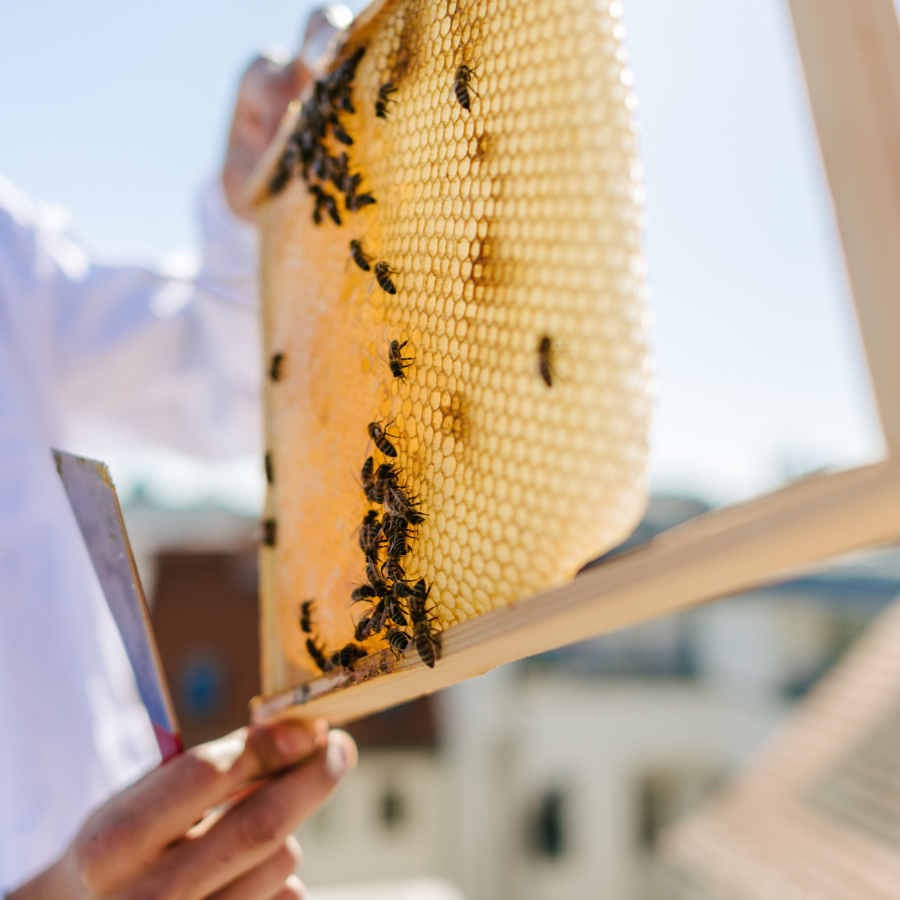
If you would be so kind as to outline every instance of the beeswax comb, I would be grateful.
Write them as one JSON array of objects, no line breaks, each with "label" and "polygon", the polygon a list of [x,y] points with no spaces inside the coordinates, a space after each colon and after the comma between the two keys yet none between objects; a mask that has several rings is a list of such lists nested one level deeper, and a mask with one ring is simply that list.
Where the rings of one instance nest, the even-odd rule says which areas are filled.
[{"label": "beeswax comb", "polygon": [[617,2],[582,0],[389,0],[375,4],[348,30],[331,66],[292,113],[260,184],[257,202],[262,239],[268,488],[261,584],[265,693],[283,690],[318,672],[351,668],[365,654],[400,655],[439,665],[441,631],[560,581],[628,536],[643,512],[651,386],[645,338],[644,265],[640,247],[643,187],[635,143],[634,106]]}]

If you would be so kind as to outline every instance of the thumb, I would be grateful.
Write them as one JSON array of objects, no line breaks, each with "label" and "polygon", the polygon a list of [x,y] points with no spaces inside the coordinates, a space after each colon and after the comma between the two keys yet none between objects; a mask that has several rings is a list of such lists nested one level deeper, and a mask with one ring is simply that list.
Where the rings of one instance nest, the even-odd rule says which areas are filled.
[{"label": "thumb", "polygon": [[300,61],[281,58],[274,52],[255,58],[246,69],[240,81],[230,130],[222,177],[225,194],[232,211],[243,219],[252,220],[253,214],[245,193],[249,178],[275,134],[290,101],[296,97],[311,77],[311,73]]}]

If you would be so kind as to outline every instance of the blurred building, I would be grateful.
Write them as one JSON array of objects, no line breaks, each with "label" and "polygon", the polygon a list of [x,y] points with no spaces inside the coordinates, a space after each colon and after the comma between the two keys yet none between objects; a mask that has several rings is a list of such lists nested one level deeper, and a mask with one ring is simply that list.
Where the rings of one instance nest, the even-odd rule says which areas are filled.
[{"label": "blurred building", "polygon": [[826,900],[837,897],[858,900],[891,900],[900,896],[900,600],[874,623],[849,654],[830,672],[792,714],[777,740],[734,781],[717,793],[697,812],[667,831],[662,840],[655,897],[670,900]]},{"label": "blurred building", "polygon": [[229,732],[247,722],[247,704],[259,691],[258,608],[256,553],[258,524],[255,520],[215,506],[176,511],[159,508],[139,494],[122,510],[144,588],[150,606],[160,654],[186,745],[191,746]]},{"label": "blurred building", "polygon": [[[362,751],[360,766],[325,809],[299,831],[305,852],[303,875],[308,885],[395,884],[408,879],[442,878],[458,886],[469,900],[543,900],[569,894],[615,900],[642,900],[653,896],[655,847],[660,830],[694,807],[756,752],[802,695],[900,590],[900,552],[890,549],[849,558],[833,568],[513,664],[435,696],[352,725]],[[188,743],[204,740],[246,722],[246,702],[258,691],[255,574],[256,521],[216,508],[169,513],[139,499],[126,509],[126,520],[151,597],[161,652]],[[630,545],[706,510],[703,504],[691,498],[656,497]]]}]

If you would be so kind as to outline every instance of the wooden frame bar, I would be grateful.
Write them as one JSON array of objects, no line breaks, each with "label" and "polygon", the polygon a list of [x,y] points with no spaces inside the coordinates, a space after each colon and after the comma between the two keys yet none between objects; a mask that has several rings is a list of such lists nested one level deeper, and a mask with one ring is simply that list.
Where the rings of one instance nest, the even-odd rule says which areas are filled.
[{"label": "wooden frame bar", "polygon": [[563,586],[518,601],[442,632],[442,656],[434,670],[427,669],[411,652],[397,661],[388,651],[362,662],[354,672],[324,677],[255,703],[255,719],[276,715],[323,716],[335,723],[348,721],[478,675],[498,665],[781,578],[844,552],[900,538],[900,269],[900,32],[893,0],[787,0],[792,15],[880,415],[889,451],[888,460],[853,470],[808,478],[765,496],[713,512],[664,533],[636,550],[609,559]]}]

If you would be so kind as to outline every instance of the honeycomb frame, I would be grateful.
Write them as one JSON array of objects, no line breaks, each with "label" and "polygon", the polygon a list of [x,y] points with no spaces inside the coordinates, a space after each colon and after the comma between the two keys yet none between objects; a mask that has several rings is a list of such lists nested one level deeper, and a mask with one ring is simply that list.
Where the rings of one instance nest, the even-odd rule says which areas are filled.
[{"label": "honeycomb frame", "polygon": [[[640,249],[643,191],[635,147],[634,103],[616,2],[515,3],[394,1],[379,4],[348,36],[331,69],[333,75],[354,58],[349,110],[343,109],[320,140],[332,160],[346,152],[346,174],[361,177],[344,191],[326,172],[303,172],[285,148],[269,181],[272,196],[260,202],[267,370],[267,540],[262,552],[263,649],[289,662],[265,689],[274,691],[313,675],[309,639],[331,652],[352,641],[359,615],[346,604],[353,588],[367,582],[357,527],[373,506],[359,488],[363,461],[396,466],[398,481],[423,517],[402,560],[408,583],[426,582],[430,628],[437,632],[566,579],[582,564],[625,538],[642,513],[651,386],[645,339],[644,264]],[[383,428],[398,456],[383,456],[369,434],[370,422]],[[402,343],[407,364],[398,378],[390,369],[390,342]],[[351,239],[371,259],[369,272],[352,260]],[[301,606],[313,600],[316,624],[303,631]],[[361,642],[366,653],[386,648],[381,632]],[[390,294],[371,269],[386,261]],[[334,196],[335,214],[319,197]],[[375,200],[352,209],[359,195]]]}]

